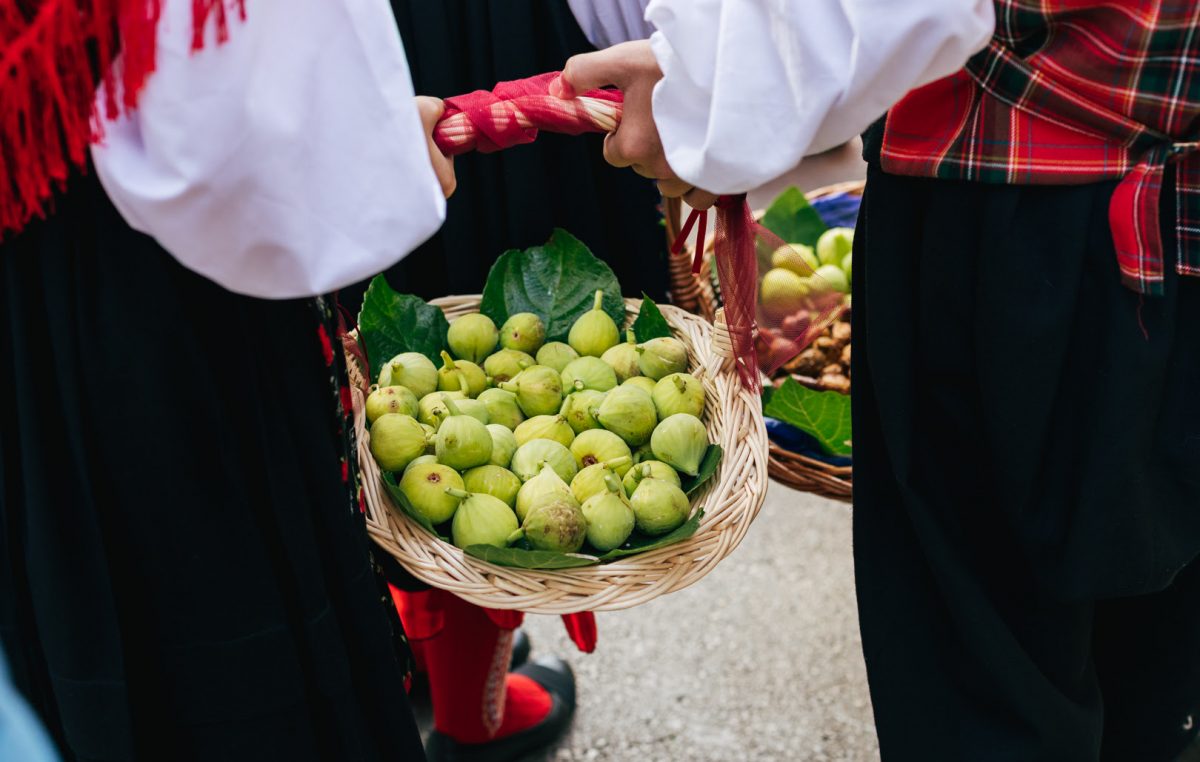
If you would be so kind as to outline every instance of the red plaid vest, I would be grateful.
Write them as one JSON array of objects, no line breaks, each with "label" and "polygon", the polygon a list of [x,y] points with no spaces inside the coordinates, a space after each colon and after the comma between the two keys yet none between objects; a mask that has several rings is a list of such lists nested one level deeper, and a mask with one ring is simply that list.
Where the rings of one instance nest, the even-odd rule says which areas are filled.
[{"label": "red plaid vest", "polygon": [[1185,0],[995,0],[997,30],[988,47],[972,58],[962,72],[914,91],[892,109],[885,125],[880,164],[889,173],[1010,184],[1078,184],[1121,178],[1110,204],[1110,224],[1124,282],[1141,293],[1162,294],[1165,260],[1159,222],[1159,201],[1165,165],[1176,164],[1178,273],[1200,277],[1200,2]]}]

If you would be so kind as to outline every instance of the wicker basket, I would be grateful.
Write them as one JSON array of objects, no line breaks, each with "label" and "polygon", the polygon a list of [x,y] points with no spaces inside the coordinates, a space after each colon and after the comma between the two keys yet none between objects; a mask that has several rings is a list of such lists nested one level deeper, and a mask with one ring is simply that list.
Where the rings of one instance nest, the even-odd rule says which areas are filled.
[{"label": "wicker basket", "polygon": [[[844,502],[852,502],[852,468],[833,466],[812,458],[789,451],[769,440],[769,473],[771,478],[793,488]],[[679,255],[670,255],[671,299],[673,304],[703,317],[710,318],[719,310],[718,297],[708,275],[711,271],[712,241],[710,237],[700,275],[691,272],[694,251],[686,250]],[[865,185],[864,181],[850,181],[817,189],[806,194],[810,202],[839,194],[862,195]],[[679,200],[667,200],[665,211],[667,234],[671,242],[678,234],[681,216]],[[799,379],[812,388],[820,388],[813,379]]]},{"label": "wicker basket", "polygon": [[[361,384],[354,384],[356,431],[366,501],[367,525],[371,538],[421,581],[487,608],[522,610],[531,613],[556,614],[629,608],[691,585],[707,574],[738,545],[761,508],[767,485],[767,440],[758,397],[742,388],[731,363],[727,332],[683,310],[664,305],[661,311],[677,335],[688,347],[692,372],[702,379],[708,401],[705,416],[710,439],[725,450],[718,472],[693,500],[693,507],[702,506],[705,512],[696,535],[675,545],[601,565],[558,571],[534,571],[498,566],[468,556],[456,547],[431,535],[397,508],[381,485],[381,473],[369,451]],[[480,296],[453,296],[431,301],[451,318],[479,310]],[[636,316],[641,300],[626,299],[627,315]]]}]

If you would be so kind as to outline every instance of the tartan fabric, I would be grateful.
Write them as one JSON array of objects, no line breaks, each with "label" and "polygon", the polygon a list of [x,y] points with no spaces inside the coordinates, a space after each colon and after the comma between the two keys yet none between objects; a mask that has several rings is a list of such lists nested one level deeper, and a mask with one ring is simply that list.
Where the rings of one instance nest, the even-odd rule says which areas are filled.
[{"label": "tartan fabric", "polygon": [[996,30],[990,45],[970,60],[963,71],[910,93],[888,115],[881,149],[881,167],[888,173],[1009,184],[1078,184],[1121,178],[1110,205],[1110,224],[1124,283],[1144,294],[1161,295],[1166,261],[1159,224],[1159,201],[1166,164],[1176,164],[1178,249],[1176,267],[1180,274],[1200,276],[1200,90],[1200,4],[1192,0],[995,0]]}]

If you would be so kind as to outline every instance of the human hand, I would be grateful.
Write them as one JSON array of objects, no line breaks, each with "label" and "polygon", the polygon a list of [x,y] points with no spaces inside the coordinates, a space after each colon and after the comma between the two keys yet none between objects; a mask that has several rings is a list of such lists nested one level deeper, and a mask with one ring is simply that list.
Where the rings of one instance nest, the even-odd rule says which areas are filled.
[{"label": "human hand", "polygon": [[455,191],[456,185],[453,158],[443,154],[434,141],[433,137],[434,129],[444,112],[445,106],[441,99],[427,96],[419,96],[415,98],[426,137],[431,162],[445,198],[449,198]]},{"label": "human hand", "polygon": [[604,143],[604,158],[613,166],[630,167],[638,174],[656,181],[662,195],[669,198],[680,197],[694,209],[708,209],[717,200],[716,195],[694,187],[677,176],[668,164],[652,112],[652,94],[654,86],[663,76],[647,40],[619,44],[601,51],[573,56],[568,60],[558,81],[551,86],[551,93],[561,98],[570,99],[589,90],[611,85],[620,89],[624,96],[622,119],[616,130],[606,136]]}]

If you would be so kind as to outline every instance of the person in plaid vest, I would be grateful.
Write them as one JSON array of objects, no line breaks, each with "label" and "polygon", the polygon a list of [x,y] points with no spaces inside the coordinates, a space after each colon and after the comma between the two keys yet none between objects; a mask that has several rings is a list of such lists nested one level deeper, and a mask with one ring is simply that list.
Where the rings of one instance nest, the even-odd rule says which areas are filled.
[{"label": "person in plaid vest", "polygon": [[1200,485],[1200,103],[1200,3],[1173,0],[968,0],[744,2],[653,0],[646,10],[654,36],[567,62],[565,94],[610,81],[626,90],[625,119],[604,147],[609,160],[657,179],[661,190],[704,208],[720,193],[744,193],[864,129],[869,179],[856,235],[854,295],[854,552],[863,643],[883,760],[1165,761],[1200,759]]}]

